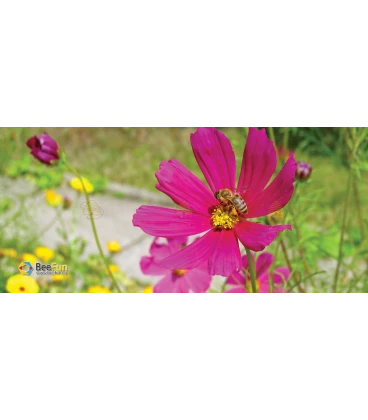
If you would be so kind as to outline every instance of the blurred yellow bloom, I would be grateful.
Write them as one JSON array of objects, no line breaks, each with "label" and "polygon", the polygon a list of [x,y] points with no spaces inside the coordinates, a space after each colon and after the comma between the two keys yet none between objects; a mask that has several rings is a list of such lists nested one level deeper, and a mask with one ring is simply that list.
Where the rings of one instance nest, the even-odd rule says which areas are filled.
[{"label": "blurred yellow bloom", "polygon": [[51,276],[52,281],[62,281],[69,280],[69,274],[55,274]]},{"label": "blurred yellow bloom", "polygon": [[[109,265],[109,268],[110,270],[113,274],[116,273],[120,272],[120,268],[116,265]],[[106,269],[107,275],[108,273]]]},{"label": "blurred yellow bloom", "polygon": [[[82,184],[79,178],[73,178],[70,182],[71,187],[77,191],[81,193],[83,193],[83,189]],[[82,177],[84,186],[88,194],[94,191],[94,187],[93,186],[86,178]]]},{"label": "blurred yellow bloom", "polygon": [[47,190],[45,194],[45,199],[48,204],[53,207],[56,207],[61,205],[63,201],[63,196],[59,194],[52,190]]},{"label": "blurred yellow bloom", "polygon": [[50,259],[54,257],[54,251],[46,247],[37,247],[35,250],[35,255],[44,262],[48,262]]},{"label": "blurred yellow bloom", "polygon": [[88,293],[110,293],[112,292],[108,289],[104,287],[100,286],[92,286],[88,288]]},{"label": "blurred yellow bloom", "polygon": [[9,248],[3,248],[1,249],[0,250],[0,257],[4,256],[7,257],[12,258],[16,258],[17,256],[17,251],[15,249]]},{"label": "blurred yellow bloom", "polygon": [[23,275],[22,274],[18,274],[11,277],[7,280],[6,289],[9,293],[36,293],[39,291],[39,287],[37,283],[32,277]]},{"label": "blurred yellow bloom", "polygon": [[142,293],[153,293],[153,286],[149,286],[145,287],[142,291]]},{"label": "blurred yellow bloom", "polygon": [[117,253],[121,251],[121,245],[116,241],[110,241],[108,242],[107,243],[107,248],[109,252],[113,253]]},{"label": "blurred yellow bloom", "polygon": [[273,226],[279,224],[280,224],[284,221],[285,215],[284,211],[285,210],[281,209],[268,215],[267,216],[267,220],[269,224],[269,225]]},{"label": "blurred yellow bloom", "polygon": [[26,262],[30,262],[33,267],[36,264],[37,260],[36,256],[32,254],[28,253],[23,253],[21,257],[21,260]]}]

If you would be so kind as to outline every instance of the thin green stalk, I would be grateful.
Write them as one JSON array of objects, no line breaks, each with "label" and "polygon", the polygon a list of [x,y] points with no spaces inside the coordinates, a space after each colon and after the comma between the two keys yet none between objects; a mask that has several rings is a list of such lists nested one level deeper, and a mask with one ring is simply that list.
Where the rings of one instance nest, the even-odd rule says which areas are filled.
[{"label": "thin green stalk", "polygon": [[[109,264],[103,252],[100,241],[98,235],[94,219],[91,214],[90,220],[93,233],[95,241],[102,259],[103,259],[105,266],[114,286],[117,291],[121,293],[119,286],[110,269]],[[82,178],[80,174],[64,160],[65,165],[77,176],[81,183],[83,191],[86,201],[88,209],[91,209],[90,198],[89,200],[89,195],[86,189]]]},{"label": "thin green stalk", "polygon": [[68,233],[62,214],[62,210],[59,206],[56,210],[57,212],[58,219],[62,227],[64,234],[64,238],[68,243]]},{"label": "thin green stalk", "polygon": [[274,132],[273,127],[269,127],[268,129],[269,131],[269,135],[271,140],[275,143],[275,136]]},{"label": "thin green stalk", "polygon": [[257,289],[256,274],[254,264],[252,258],[251,253],[249,249],[245,248],[247,254],[249,267],[250,271],[251,281],[252,289],[252,293],[257,293]]},{"label": "thin green stalk", "polygon": [[341,231],[339,247],[338,261],[335,274],[333,288],[333,292],[336,293],[338,284],[339,272],[342,260],[343,254],[342,250],[343,246],[345,231],[346,228],[347,212],[348,205],[350,193],[350,189],[352,176],[352,172],[350,170],[349,172],[348,183],[347,188],[344,205],[343,214],[342,226]]},{"label": "thin green stalk", "polygon": [[354,177],[352,181],[353,187],[353,194],[357,212],[361,235],[362,242],[364,241],[366,236],[365,233],[365,227],[362,214],[360,200],[358,188],[356,178]]}]

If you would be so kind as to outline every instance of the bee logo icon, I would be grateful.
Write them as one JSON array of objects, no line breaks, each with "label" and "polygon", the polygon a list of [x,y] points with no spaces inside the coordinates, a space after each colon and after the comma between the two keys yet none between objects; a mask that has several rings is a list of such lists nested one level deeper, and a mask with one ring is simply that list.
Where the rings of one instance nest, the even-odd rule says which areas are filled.
[{"label": "bee logo icon", "polygon": [[83,214],[89,219],[93,218],[96,219],[102,217],[104,213],[103,209],[99,206],[97,202],[91,200],[90,203],[84,202],[80,205],[83,211]]}]

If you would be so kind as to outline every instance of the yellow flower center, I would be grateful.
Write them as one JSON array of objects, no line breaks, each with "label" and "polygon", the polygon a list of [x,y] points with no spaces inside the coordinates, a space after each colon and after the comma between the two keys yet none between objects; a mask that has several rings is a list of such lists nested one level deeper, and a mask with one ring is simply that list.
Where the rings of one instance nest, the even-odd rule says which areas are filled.
[{"label": "yellow flower center", "polygon": [[212,218],[211,216],[212,223],[215,228],[230,230],[239,222],[238,214],[234,207],[226,208],[226,209],[222,206],[218,206],[212,213]]},{"label": "yellow flower center", "polygon": [[[251,279],[247,279],[246,284],[246,290],[250,293],[252,293],[253,289],[252,288]],[[260,289],[260,284],[259,280],[256,280],[256,287],[258,293]]]},{"label": "yellow flower center", "polygon": [[186,269],[174,269],[173,272],[174,275],[179,276],[183,276],[187,271]]}]

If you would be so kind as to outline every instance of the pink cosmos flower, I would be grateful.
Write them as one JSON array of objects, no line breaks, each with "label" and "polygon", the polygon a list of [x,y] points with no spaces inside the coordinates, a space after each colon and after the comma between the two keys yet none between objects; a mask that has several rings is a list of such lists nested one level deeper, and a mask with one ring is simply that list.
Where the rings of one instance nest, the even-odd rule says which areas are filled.
[{"label": "pink cosmos flower", "polygon": [[[176,160],[163,161],[156,175],[158,181],[157,188],[186,210],[166,208],[155,206],[141,206],[133,217],[133,225],[138,226],[146,233],[155,236],[169,237],[194,235],[206,232],[200,239],[173,254],[162,259],[159,264],[169,269],[192,269],[208,262],[209,273],[227,276],[235,270],[241,270],[242,262],[238,240],[247,248],[256,251],[261,251],[273,241],[278,233],[286,229],[292,230],[290,225],[269,226],[249,221],[249,219],[265,216],[282,208],[289,202],[294,191],[296,164],[293,154],[288,160],[273,181],[267,186],[276,168],[276,153],[273,143],[267,137],[265,129],[259,130],[250,128],[244,152],[239,180],[236,185],[236,165],[234,152],[230,142],[224,134],[214,128],[199,128],[191,137],[191,144],[196,159],[210,188]],[[215,196],[215,192],[224,189],[228,189],[241,195],[249,211],[244,215],[237,212],[226,203],[220,202]]]},{"label": "pink cosmos flower", "polygon": [[158,265],[156,261],[167,257],[173,254],[182,248],[186,246],[188,238],[186,237],[168,238],[163,244],[163,238],[155,238],[150,248],[150,256],[142,257],[140,264],[142,272],[147,275],[158,275],[163,276],[153,288],[153,293],[189,293],[187,292],[203,293],[207,291],[210,285],[212,277],[208,274],[208,265],[204,264],[192,270],[175,269],[171,270]]},{"label": "pink cosmos flower", "polygon": [[[256,264],[257,290],[262,293],[268,293],[270,290],[270,279],[271,275],[270,270],[274,260],[274,256],[268,252],[264,252],[257,257]],[[246,293],[251,290],[251,281],[248,267],[249,267],[247,255],[242,256],[243,268],[240,272],[235,271],[226,279],[226,284],[235,286],[225,291],[225,293]],[[274,283],[274,292],[280,293],[285,291],[283,286],[288,280],[290,276],[290,270],[286,267],[279,267],[274,270],[273,285]],[[254,261],[254,253],[252,257]]]}]

